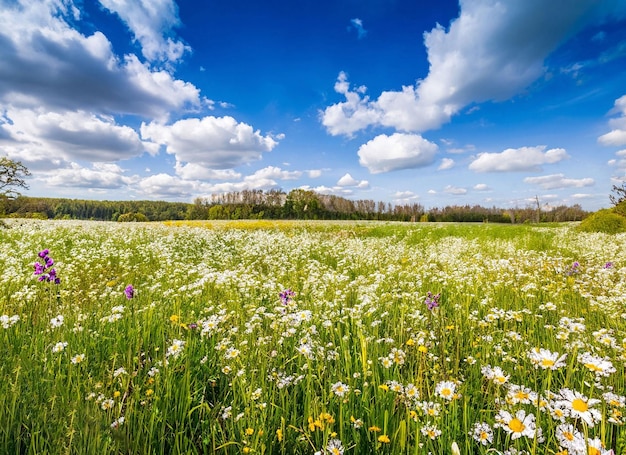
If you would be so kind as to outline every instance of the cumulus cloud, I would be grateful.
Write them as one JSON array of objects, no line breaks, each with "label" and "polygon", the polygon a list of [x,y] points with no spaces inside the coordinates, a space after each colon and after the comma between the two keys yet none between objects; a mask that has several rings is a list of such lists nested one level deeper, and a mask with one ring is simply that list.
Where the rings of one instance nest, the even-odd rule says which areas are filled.
[{"label": "cumulus cloud", "polygon": [[458,195],[462,195],[467,194],[468,190],[466,188],[458,187],[451,185],[447,185],[443,190],[443,192],[447,194]]},{"label": "cumulus cloud", "polygon": [[4,131],[0,139],[0,143],[7,154],[26,163],[32,163],[36,167],[38,162],[58,165],[63,160],[68,162],[82,160],[94,162],[110,162],[128,159],[139,156],[145,152],[155,155],[158,151],[154,144],[143,142],[136,131],[128,126],[118,125],[112,117],[99,115],[81,111],[71,112],[54,112],[41,109],[19,109],[10,107],[5,112],[5,116],[0,118],[0,131]]},{"label": "cumulus cloud", "polygon": [[175,62],[179,60],[183,54],[191,49],[182,42],[171,36],[174,28],[180,25],[177,4],[171,0],[99,0],[102,5],[111,12],[118,15],[134,35],[134,39],[140,43],[143,56],[150,61]]},{"label": "cumulus cloud", "polygon": [[366,180],[357,180],[352,177],[350,173],[347,173],[339,179],[336,186],[343,187],[357,187],[361,189],[369,188],[369,182]]},{"label": "cumulus cloud", "polygon": [[455,164],[455,162],[453,159],[447,158],[443,158],[440,165],[439,164],[438,170],[447,170],[453,168]]},{"label": "cumulus cloud", "polygon": [[609,120],[609,125],[612,129],[610,132],[603,135],[598,138],[598,142],[602,145],[607,146],[621,146],[626,145],[626,94],[616,100],[614,107],[611,112],[619,114],[619,117]]},{"label": "cumulus cloud", "polygon": [[88,36],[80,33],[69,25],[63,9],[65,2],[32,2],[23,0],[0,8],[0,59],[3,63],[0,67],[0,104],[28,107],[44,108],[53,111],[90,111],[101,114],[133,114],[151,118],[166,117],[170,111],[179,111],[190,107],[197,108],[203,105],[199,91],[193,84],[176,79],[166,71],[154,71],[132,54],[120,57],[115,54],[108,39],[99,30]]},{"label": "cumulus cloud", "polygon": [[526,177],[524,180],[525,183],[534,184],[545,190],[568,188],[577,188],[591,186],[595,183],[594,179],[590,178],[575,179],[567,178],[562,174],[552,174],[538,177]]},{"label": "cumulus cloud", "polygon": [[237,180],[243,176],[232,169],[210,169],[195,163],[188,163],[184,164],[177,161],[175,167],[175,171],[177,175],[186,180]]},{"label": "cumulus cloud", "polygon": [[180,120],[171,125],[164,125],[156,123],[142,124],[141,129],[142,138],[164,146],[167,153],[174,154],[179,162],[192,163],[212,169],[227,169],[261,159],[263,153],[271,151],[278,143],[270,136],[264,136],[246,123],[238,122],[230,116],[220,117],[207,116],[201,119],[195,118]]},{"label": "cumulus cloud", "polygon": [[370,126],[384,126],[407,132],[421,132],[436,128],[447,122],[464,107],[472,103],[505,100],[515,95],[545,73],[544,60],[561,43],[580,28],[594,21],[598,22],[626,10],[626,6],[618,0],[612,0],[600,3],[594,0],[581,0],[564,8],[561,4],[535,0],[503,2],[492,0],[461,0],[460,16],[452,22],[447,30],[440,25],[423,35],[430,66],[428,76],[414,85],[403,86],[400,90],[382,92],[376,101],[366,96],[364,86],[351,91],[344,72],[339,75],[335,90],[347,100],[329,106],[321,115],[323,125],[332,136],[342,134],[350,136],[360,129]]},{"label": "cumulus cloud", "polygon": [[490,189],[488,185],[483,183],[479,183],[479,184],[474,185],[473,189],[476,191],[489,191]]},{"label": "cumulus cloud", "polygon": [[124,170],[117,165],[100,163],[95,164],[90,168],[85,168],[76,163],[71,163],[69,168],[55,169],[54,171],[42,172],[38,174],[38,178],[51,187],[70,187],[94,189],[117,189],[128,186],[137,182],[138,178],[135,176],[126,176]]},{"label": "cumulus cloud", "polygon": [[376,174],[396,170],[423,167],[433,163],[438,149],[436,144],[426,140],[419,135],[413,134],[395,133],[389,136],[383,134],[376,137],[360,147],[358,151],[359,161],[362,166],[367,167],[372,174]]},{"label": "cumulus cloud", "polygon": [[541,171],[541,166],[545,164],[553,164],[561,161],[569,157],[564,149],[560,148],[551,149],[544,152],[547,146],[537,146],[535,147],[523,147],[515,149],[507,149],[500,153],[482,153],[469,165],[469,169],[476,172],[490,172]]}]

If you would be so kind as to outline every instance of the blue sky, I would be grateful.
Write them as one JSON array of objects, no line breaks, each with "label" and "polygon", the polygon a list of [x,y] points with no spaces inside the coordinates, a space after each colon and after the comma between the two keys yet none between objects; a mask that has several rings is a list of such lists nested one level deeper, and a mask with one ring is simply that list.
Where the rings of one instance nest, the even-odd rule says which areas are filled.
[{"label": "blue sky", "polygon": [[538,197],[544,207],[579,204],[589,211],[609,206],[610,188],[626,179],[626,3],[621,0],[499,0],[316,0],[312,1],[186,0],[0,0],[0,154],[23,162],[33,172],[25,195],[90,199],[152,199],[192,202],[195,198],[228,191],[304,188],[354,199],[421,204],[427,208],[466,204],[503,207],[527,207]]}]

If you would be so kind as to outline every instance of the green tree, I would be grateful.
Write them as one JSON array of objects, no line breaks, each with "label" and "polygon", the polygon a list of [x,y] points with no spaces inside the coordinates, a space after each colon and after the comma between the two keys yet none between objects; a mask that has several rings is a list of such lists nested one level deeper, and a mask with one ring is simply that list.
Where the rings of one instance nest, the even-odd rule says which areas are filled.
[{"label": "green tree", "polygon": [[28,187],[24,178],[31,175],[29,171],[21,162],[12,160],[7,157],[0,157],[0,196],[4,197],[13,198],[19,196],[20,193],[15,190],[21,188],[27,189]]}]

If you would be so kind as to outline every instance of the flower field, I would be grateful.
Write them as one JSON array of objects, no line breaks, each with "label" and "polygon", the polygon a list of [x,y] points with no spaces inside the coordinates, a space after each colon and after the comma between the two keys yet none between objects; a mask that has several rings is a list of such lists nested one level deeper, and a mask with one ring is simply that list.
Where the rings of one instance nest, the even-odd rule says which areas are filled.
[{"label": "flower field", "polygon": [[0,233],[0,453],[15,454],[530,454],[591,455],[626,454],[626,237],[580,233],[569,226],[418,224],[342,222],[105,223],[101,222],[15,220]]}]

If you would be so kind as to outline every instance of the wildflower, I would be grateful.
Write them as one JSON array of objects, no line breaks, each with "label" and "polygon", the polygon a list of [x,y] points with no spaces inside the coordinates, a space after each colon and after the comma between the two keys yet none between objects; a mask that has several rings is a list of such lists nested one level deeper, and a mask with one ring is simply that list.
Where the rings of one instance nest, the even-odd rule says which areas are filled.
[{"label": "wildflower", "polygon": [[115,404],[113,399],[106,399],[101,402],[101,409],[106,410],[104,411],[109,410],[113,408]]},{"label": "wildflower", "polygon": [[116,429],[123,425],[125,421],[125,417],[123,416],[122,416],[117,419],[110,425],[112,429]]},{"label": "wildflower", "polygon": [[456,441],[453,441],[451,447],[451,451],[452,455],[461,455],[460,450]]},{"label": "wildflower", "polygon": [[339,439],[333,438],[335,439],[330,439],[326,447],[327,454],[328,453],[332,455],[343,455],[344,451],[344,448],[341,441]]},{"label": "wildflower", "polygon": [[389,437],[385,434],[378,436],[378,442],[387,444],[391,442]]},{"label": "wildflower", "polygon": [[580,393],[569,389],[562,389],[556,399],[556,403],[562,405],[568,412],[569,416],[575,419],[579,418],[585,422],[590,427],[601,420],[601,414],[598,410],[593,408],[594,405],[598,404],[601,400],[588,398]]},{"label": "wildflower", "polygon": [[558,425],[555,434],[560,447],[574,454],[579,453],[583,454],[586,452],[585,447],[585,438],[583,434],[571,424],[561,423],[563,424]]},{"label": "wildflower", "polygon": [[71,359],[71,363],[74,364],[79,364],[84,361],[86,357],[84,353],[83,354],[79,354],[72,357]]},{"label": "wildflower", "polygon": [[532,414],[527,414],[524,409],[519,410],[513,415],[507,411],[503,410],[499,411],[495,418],[496,422],[495,426],[502,428],[510,435],[512,440],[514,440],[524,436],[528,438],[534,438],[538,432],[535,423],[535,416]]},{"label": "wildflower", "polygon": [[1,315],[0,318],[0,323],[4,329],[7,329],[11,327],[20,320],[20,319],[19,315],[10,316],[6,315]]},{"label": "wildflower", "polygon": [[536,402],[537,398],[537,394],[530,389],[524,386],[514,384],[510,384],[506,397],[507,403],[513,405],[521,403],[524,404],[529,404],[532,402]]},{"label": "wildflower", "polygon": [[565,360],[568,354],[559,355],[557,352],[552,352],[542,348],[535,348],[526,354],[536,369],[541,368],[543,369],[556,370],[562,367],[566,366]]},{"label": "wildflower", "polygon": [[441,430],[440,430],[435,426],[437,425],[428,425],[421,428],[421,433],[425,436],[429,437],[431,440],[435,440],[437,437],[441,435]]},{"label": "wildflower", "polygon": [[436,385],[435,392],[438,395],[448,401],[452,401],[456,396],[455,392],[456,386],[455,382],[449,381],[441,381]]},{"label": "wildflower", "polygon": [[276,436],[279,442],[281,442],[283,439],[283,433],[282,429],[278,428],[276,431]]},{"label": "wildflower", "polygon": [[279,293],[279,297],[281,301],[282,304],[286,306],[292,301],[295,296],[295,292],[294,291],[290,289],[286,289]]},{"label": "wildflower", "polygon": [[475,441],[485,446],[493,442],[493,431],[489,424],[482,422],[478,422],[474,424],[472,432],[470,434]]},{"label": "wildflower", "polygon": [[129,300],[133,298],[135,293],[135,290],[132,284],[128,284],[124,290],[124,293],[127,299]]},{"label": "wildflower", "polygon": [[114,378],[117,378],[118,376],[127,374],[127,372],[125,368],[123,367],[117,368],[119,369],[114,370],[113,375]]},{"label": "wildflower", "polygon": [[334,394],[340,397],[343,397],[349,392],[350,388],[349,386],[341,382],[336,382],[338,383],[333,384],[331,389]]},{"label": "wildflower", "polygon": [[62,315],[58,315],[50,320],[50,324],[52,328],[57,328],[62,326],[64,322],[64,316]]},{"label": "wildflower", "polygon": [[61,352],[67,347],[68,343],[66,342],[57,342],[52,348],[52,352],[55,353],[59,353]]},{"label": "wildflower", "polygon": [[424,303],[426,304],[429,311],[433,310],[439,306],[439,300],[441,295],[440,293],[436,294],[433,294],[433,293],[429,291],[426,298]]},{"label": "wildflower", "polygon": [[387,369],[391,367],[393,364],[393,360],[388,357],[381,357],[379,359],[383,367]]},{"label": "wildflower", "polygon": [[441,404],[430,401],[428,402],[424,401],[418,404],[420,408],[424,414],[430,417],[438,417],[441,411]]},{"label": "wildflower", "polygon": [[500,367],[491,367],[490,365],[486,365],[481,368],[481,372],[486,379],[490,380],[496,384],[501,385],[505,384],[508,380],[510,376],[505,373]]},{"label": "wildflower", "polygon": [[613,373],[617,371],[613,366],[612,362],[608,359],[595,356],[588,352],[583,353],[578,356],[578,361],[584,365],[588,369],[594,373],[598,376],[608,377],[608,376]]},{"label": "wildflower", "polygon": [[181,354],[183,349],[186,342],[181,340],[174,339],[172,343],[168,348],[166,353],[166,357],[171,357],[176,358]]},{"label": "wildflower", "polygon": [[250,436],[253,435],[255,430],[252,428],[246,428],[244,433],[245,433],[246,436]]},{"label": "wildflower", "polygon": [[373,425],[375,426],[370,426],[368,429],[368,431],[373,432],[380,432],[381,430],[381,428],[377,426]]},{"label": "wildflower", "polygon": [[363,425],[363,421],[360,419],[358,419],[353,416],[351,416],[350,419],[350,421],[355,429],[360,429]]},{"label": "wildflower", "polygon": [[405,362],[406,355],[404,351],[400,349],[394,348],[390,351],[389,357],[395,364],[399,365],[403,365]]},{"label": "wildflower", "polygon": [[35,262],[34,267],[34,275],[39,276],[38,281],[43,282],[41,281],[53,282],[56,284],[60,284],[60,280],[55,273],[57,273],[55,269],[50,267],[54,266],[54,261],[48,256],[49,252],[48,248],[38,252],[38,257],[44,261],[44,265],[39,262]]}]

